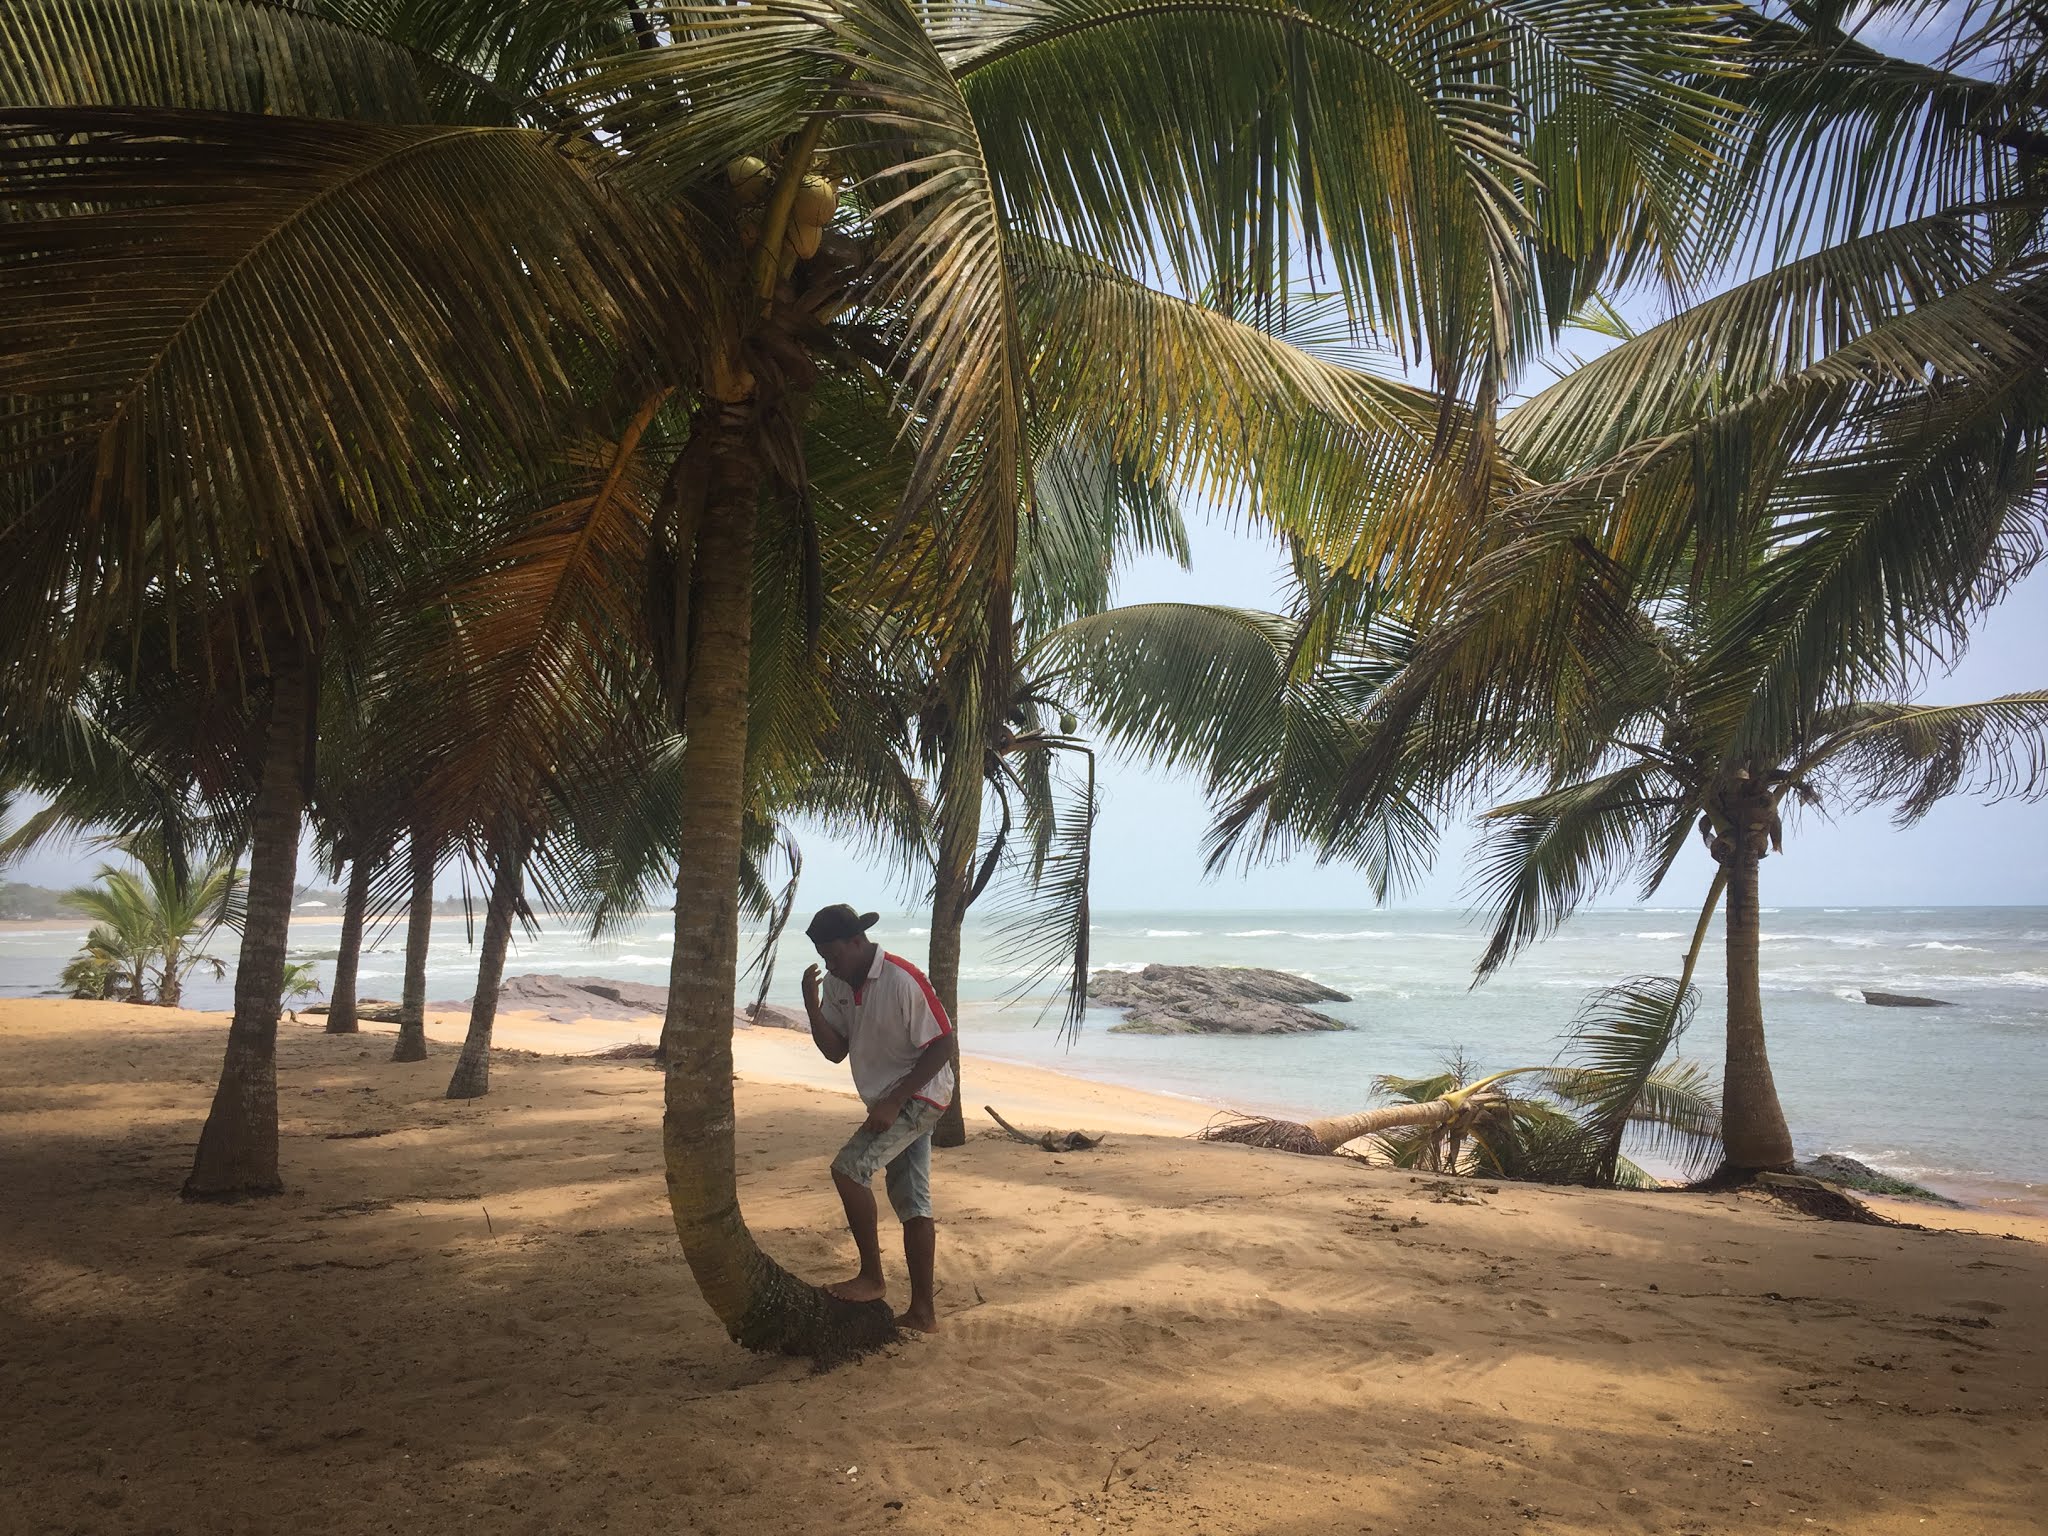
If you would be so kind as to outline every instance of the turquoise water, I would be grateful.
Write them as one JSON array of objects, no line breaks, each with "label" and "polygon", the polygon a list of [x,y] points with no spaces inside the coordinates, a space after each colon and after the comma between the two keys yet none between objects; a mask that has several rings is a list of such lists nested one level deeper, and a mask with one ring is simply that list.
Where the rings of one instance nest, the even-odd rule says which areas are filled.
[{"label": "turquoise water", "polygon": [[[1232,1107],[1299,1116],[1362,1106],[1375,1073],[1422,1074],[1459,1049],[1482,1070],[1549,1061],[1585,992],[1637,973],[1675,974],[1695,915],[1673,906],[1587,911],[1476,991],[1468,986],[1483,937],[1457,910],[1100,912],[1092,929],[1093,966],[1137,967],[1150,962],[1264,966],[1306,974],[1354,997],[1327,1010],[1357,1027],[1352,1032],[1266,1039],[1114,1035],[1115,1013],[1093,1009],[1071,1046],[1036,1003],[1003,1004],[1012,979],[986,933],[969,926],[963,958],[962,1025],[979,1050],[1000,1057]],[[2048,1202],[2048,908],[1766,908],[1763,979],[1773,1067],[1801,1155],[1832,1150],[1975,1197]],[[567,922],[518,940],[508,969],[662,982],[668,966],[668,918],[650,915],[608,945],[592,946]],[[0,931],[0,994],[30,994],[51,986],[79,931]],[[461,917],[441,917],[430,956],[430,997],[467,998],[476,960]],[[1722,1052],[1718,947],[1702,963],[1703,1002],[1682,1049],[1717,1066]],[[396,996],[404,935],[396,925],[371,938],[360,976],[364,996]],[[332,915],[306,913],[293,929],[294,957],[315,959],[326,981],[336,936]],[[888,914],[875,935],[921,964],[927,939],[922,915]],[[1863,1004],[1859,987],[1944,997],[1954,1008],[1892,1010]],[[784,953],[771,997],[794,1006],[802,940]],[[194,977],[188,997],[194,1007],[226,1007],[230,984]]]}]

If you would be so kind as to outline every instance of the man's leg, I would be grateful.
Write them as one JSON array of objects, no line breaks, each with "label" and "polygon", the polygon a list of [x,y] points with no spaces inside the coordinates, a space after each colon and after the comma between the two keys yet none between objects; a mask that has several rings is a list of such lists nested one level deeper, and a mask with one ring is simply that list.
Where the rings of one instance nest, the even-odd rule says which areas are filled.
[{"label": "man's leg", "polygon": [[[934,1280],[935,1224],[930,1194],[930,1136],[927,1130],[886,1164],[886,1184],[891,1204],[903,1226],[903,1247],[911,1284],[911,1304],[897,1319],[899,1326],[926,1333],[937,1329]],[[924,1124],[936,1122],[938,1111],[920,1114]]]},{"label": "man's leg", "polygon": [[900,1326],[923,1332],[935,1331],[937,1327],[934,1292],[935,1220],[930,1217],[915,1217],[903,1223],[903,1246],[911,1283],[911,1303],[897,1320]]},{"label": "man's leg", "polygon": [[896,1161],[907,1146],[921,1141],[928,1149],[928,1120],[921,1105],[916,1110],[906,1109],[890,1127],[876,1134],[859,1128],[841,1149],[832,1163],[832,1173],[860,1259],[860,1271],[851,1279],[825,1287],[833,1294],[848,1301],[870,1301],[882,1298],[886,1289],[879,1253],[877,1203],[868,1185],[876,1171]]},{"label": "man's leg", "polygon": [[883,1298],[886,1288],[879,1254],[877,1202],[867,1184],[855,1180],[835,1166],[833,1176],[860,1259],[860,1270],[852,1279],[826,1286],[829,1293],[849,1301],[868,1301]]}]

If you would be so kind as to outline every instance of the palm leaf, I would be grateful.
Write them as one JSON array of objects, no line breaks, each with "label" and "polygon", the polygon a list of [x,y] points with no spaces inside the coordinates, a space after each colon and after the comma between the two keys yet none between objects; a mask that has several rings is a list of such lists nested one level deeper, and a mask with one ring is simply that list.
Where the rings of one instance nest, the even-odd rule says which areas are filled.
[{"label": "palm leaf", "polygon": [[1975,703],[1950,705],[1854,704],[1832,714],[1822,741],[1795,769],[1797,777],[1823,773],[1840,786],[1841,798],[1852,808],[1896,801],[1895,824],[1903,827],[1917,821],[1939,800],[1961,788],[1993,798],[2037,799],[2048,793],[2048,691],[2035,690]]},{"label": "palm leaf", "polygon": [[[1541,182],[1592,193],[1554,226],[1588,228],[1582,251],[1615,236],[1613,211],[1684,195],[1685,165],[1696,184],[1722,109],[1673,79],[1674,66],[1691,71],[1717,46],[1698,30],[1707,12],[1645,7],[1601,8],[1556,4],[1357,7],[1240,1],[1136,7],[1123,0],[1033,0],[1032,4],[962,8],[948,15],[942,40],[962,79],[1008,208],[1034,234],[1070,240],[1127,271],[1163,270],[1184,292],[1219,291],[1226,310],[1248,300],[1276,310],[1285,300],[1296,247],[1328,263],[1357,320],[1431,360],[1445,394],[1476,375],[1497,380],[1513,343],[1508,313],[1523,297],[1526,265],[1518,248],[1534,222],[1523,192]],[[1583,148],[1590,168],[1626,175],[1628,187],[1546,177],[1529,156],[1566,161]],[[1599,154],[1590,141],[1620,123],[1629,152]],[[1230,154],[1189,154],[1194,145],[1232,145]]]},{"label": "palm leaf", "polygon": [[1690,1170],[1710,1165],[1719,1152],[1719,1105],[1706,1072],[1695,1063],[1678,1062],[1659,1068],[1690,1021],[1697,999],[1688,979],[1645,976],[1596,992],[1581,1006],[1565,1048],[1566,1065],[1541,1075],[1543,1085],[1573,1107],[1596,1149],[1603,1177],[1609,1177],[1625,1132],[1633,1129],[1643,1147]]},{"label": "palm leaf", "polygon": [[1088,978],[1093,827],[1098,813],[1094,752],[1077,741],[1047,737],[1037,750],[1073,754],[1081,759],[1085,770],[1068,788],[1068,805],[1056,828],[1044,836],[1044,849],[1033,856],[1028,879],[1015,881],[991,913],[1000,964],[1016,972],[1011,998],[1035,994],[1057,975],[1062,983],[1061,1038],[1071,1041],[1078,1033],[1085,1017]]},{"label": "palm leaf", "polygon": [[10,617],[39,614],[60,601],[77,613],[70,657],[153,581],[178,593],[197,571],[241,587],[260,569],[290,618],[309,624],[359,531],[416,504],[422,463],[489,481],[560,428],[574,351],[680,335],[660,309],[689,314],[691,258],[662,222],[600,190],[584,161],[540,134],[510,129],[379,126],[189,113],[60,110],[10,113],[0,124],[0,394],[15,403],[0,425],[0,472],[9,507],[0,546],[29,601],[10,606]]},{"label": "palm leaf", "polygon": [[1673,792],[1668,775],[1655,763],[1637,763],[1487,811],[1485,817],[1496,825],[1481,849],[1472,884],[1482,903],[1494,913],[1494,930],[1476,971],[1483,980],[1530,942],[1556,929],[1582,902],[1640,858],[1647,843],[1665,829],[1676,811],[1685,820],[1685,802]]},{"label": "palm leaf", "polygon": [[303,8],[238,0],[17,0],[0,13],[0,100],[15,106],[157,107],[399,123],[424,123],[431,115],[414,60],[407,50]]}]

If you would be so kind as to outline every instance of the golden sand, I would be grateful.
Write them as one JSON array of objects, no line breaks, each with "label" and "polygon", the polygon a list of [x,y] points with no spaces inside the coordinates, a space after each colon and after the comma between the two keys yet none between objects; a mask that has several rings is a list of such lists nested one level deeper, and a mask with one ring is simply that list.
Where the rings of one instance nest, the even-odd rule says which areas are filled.
[{"label": "golden sand", "polygon": [[[101,1004],[0,1003],[0,1150],[7,1476],[0,1479],[0,1530],[104,1532],[944,1532],[1377,1533],[1640,1532],[2039,1533],[2048,1462],[2048,1252],[2039,1223],[1962,1211],[1949,1232],[1822,1224],[1754,1198],[1624,1194],[1442,1181],[1184,1139],[1201,1107],[971,1057],[966,1097],[1023,1124],[1110,1132],[1099,1151],[1054,1155],[982,1133],[937,1160],[941,1334],[825,1374],[732,1347],[695,1294],[666,1216],[657,1135],[661,1079],[641,1062],[500,1058],[486,1100],[442,1100],[461,1020],[441,1019],[429,1062],[390,1065],[386,1036],[337,1037],[287,1023],[279,1041],[285,1196],[238,1207],[185,1206],[175,1198],[219,1065],[221,1018]],[[738,1036],[741,1198],[763,1245],[802,1274],[827,1280],[852,1268],[825,1164],[859,1114],[840,1077],[795,1035],[746,1030]],[[501,1042],[541,1050],[608,1044],[621,1030],[505,1019]]]}]

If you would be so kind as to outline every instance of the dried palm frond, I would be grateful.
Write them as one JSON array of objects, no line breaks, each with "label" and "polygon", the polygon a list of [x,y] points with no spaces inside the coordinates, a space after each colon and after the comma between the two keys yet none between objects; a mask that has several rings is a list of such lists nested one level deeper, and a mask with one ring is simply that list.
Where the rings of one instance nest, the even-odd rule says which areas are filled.
[{"label": "dried palm frond", "polygon": [[1308,1126],[1297,1122],[1231,1113],[1225,1113],[1212,1118],[1196,1138],[1206,1141],[1234,1143],[1306,1155],[1325,1156],[1333,1152]]}]

